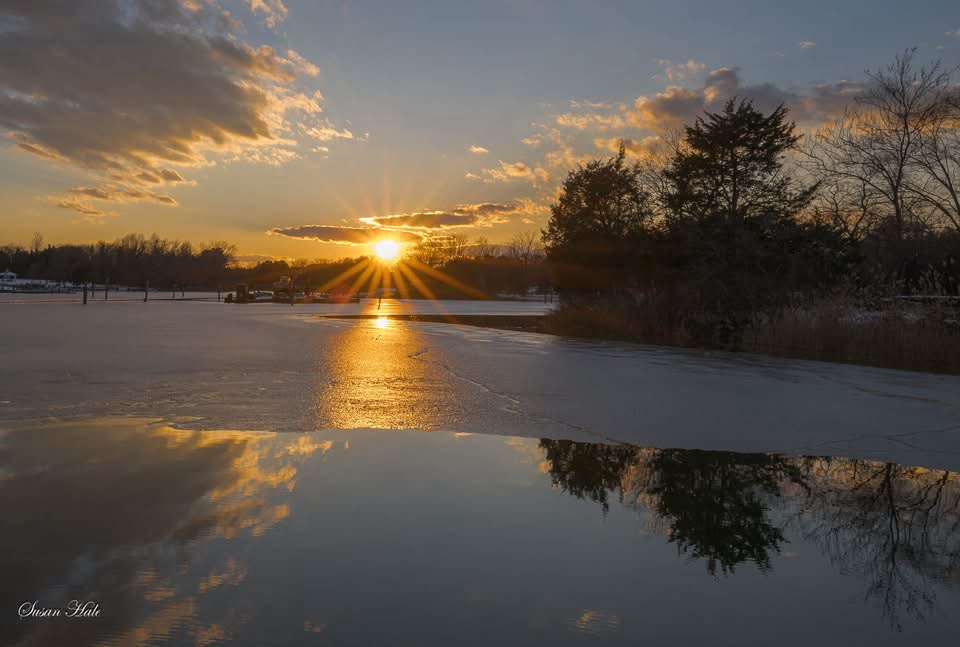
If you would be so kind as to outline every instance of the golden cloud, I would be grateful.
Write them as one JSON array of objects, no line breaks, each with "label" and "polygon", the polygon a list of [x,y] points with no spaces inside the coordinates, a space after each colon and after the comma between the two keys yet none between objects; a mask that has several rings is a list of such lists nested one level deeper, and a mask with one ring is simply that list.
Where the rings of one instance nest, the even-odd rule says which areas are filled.
[{"label": "golden cloud", "polygon": [[417,243],[424,237],[420,234],[408,231],[397,231],[376,227],[356,227],[333,225],[301,225],[297,226],[270,229],[267,235],[276,235],[319,242],[353,245],[367,245],[387,237],[402,243]]},{"label": "golden cloud", "polygon": [[[283,57],[271,47],[250,45],[237,21],[214,2],[162,0],[141,3],[77,0],[67,3],[21,2],[4,11],[6,27],[0,45],[0,130],[24,152],[77,167],[119,187],[91,198],[118,201],[142,200],[175,205],[173,198],[130,188],[137,185],[188,183],[179,171],[170,167],[213,165],[212,155],[223,155],[225,160],[280,163],[297,157],[290,119],[296,117],[299,128],[313,137],[351,139],[353,134],[317,116],[322,110],[320,93],[308,96],[292,87],[299,75],[317,75],[318,68],[292,49]],[[248,6],[275,24],[288,14],[281,0],[249,0]]]}]

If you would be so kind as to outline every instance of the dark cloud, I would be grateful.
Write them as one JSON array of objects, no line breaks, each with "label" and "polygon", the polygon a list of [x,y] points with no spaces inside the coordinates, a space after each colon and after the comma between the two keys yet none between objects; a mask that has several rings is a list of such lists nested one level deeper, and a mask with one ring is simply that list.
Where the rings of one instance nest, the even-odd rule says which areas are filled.
[{"label": "dark cloud", "polygon": [[174,184],[188,182],[180,173],[172,169],[158,169],[153,172],[144,171],[135,175],[134,179],[141,182],[150,184],[163,183]]},{"label": "dark cloud", "polygon": [[86,216],[96,216],[103,215],[103,211],[90,206],[90,200],[122,203],[135,202],[148,202],[170,206],[177,206],[178,202],[174,198],[143,189],[109,184],[105,184],[97,187],[76,187],[69,190],[69,195],[63,197],[49,196],[50,200],[62,208],[72,209]]},{"label": "dark cloud", "polygon": [[389,238],[401,243],[413,243],[421,241],[423,236],[417,233],[406,231],[393,231],[375,227],[355,227],[328,225],[302,225],[284,228],[274,228],[266,233],[273,235],[277,235],[320,242],[359,245],[366,245],[385,238]]},{"label": "dark cloud", "polygon": [[726,67],[713,70],[705,78],[702,87],[693,89],[679,86],[672,86],[652,97],[641,96],[636,99],[633,106],[628,112],[629,121],[634,127],[650,130],[659,130],[691,123],[705,112],[718,110],[727,101],[733,98],[750,100],[761,110],[770,111],[782,104],[789,108],[791,118],[801,124],[810,125],[838,117],[863,89],[863,83],[844,81],[835,83],[815,85],[805,91],[788,90],[771,83],[743,84],[738,67]]},{"label": "dark cloud", "polygon": [[[322,110],[318,100],[296,92],[291,86],[300,71],[309,70],[308,62],[298,55],[285,58],[268,46],[255,47],[244,41],[235,20],[215,2],[170,0],[6,0],[0,7],[0,24],[4,25],[0,50],[0,127],[23,152],[81,167],[101,178],[129,185],[185,182],[183,176],[168,165],[208,165],[210,150],[239,155],[248,150],[264,159],[263,149],[295,145],[289,138],[288,112],[314,116]],[[146,199],[171,205],[173,198],[149,195],[141,198],[128,195],[127,199]],[[281,2],[253,3],[254,9],[262,5],[279,16]]]},{"label": "dark cloud", "polygon": [[61,208],[74,210],[86,216],[104,216],[104,211],[92,207],[87,203],[75,198],[55,199],[55,204]]},{"label": "dark cloud", "polygon": [[453,209],[360,218],[364,222],[371,225],[389,228],[416,229],[426,230],[478,226],[490,226],[508,221],[507,216],[518,213],[523,209],[522,205],[505,203],[479,203],[481,204],[460,205]]}]

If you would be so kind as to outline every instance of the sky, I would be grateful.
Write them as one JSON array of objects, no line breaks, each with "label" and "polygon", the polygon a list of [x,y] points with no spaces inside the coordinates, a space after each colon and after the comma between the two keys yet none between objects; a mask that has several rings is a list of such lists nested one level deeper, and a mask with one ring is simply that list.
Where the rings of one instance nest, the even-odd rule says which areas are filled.
[{"label": "sky", "polygon": [[401,0],[334,2],[315,0],[0,0],[0,243],[27,244],[38,231],[48,243],[87,243],[137,232],[198,243],[225,240],[237,245],[241,258],[337,258],[368,253],[370,242],[388,237],[403,243],[455,233],[501,242],[544,225],[563,177],[578,164],[614,153],[621,140],[632,157],[649,155],[666,132],[733,97],[748,98],[765,110],[784,103],[801,129],[835,118],[863,87],[867,70],[877,70],[907,47],[916,47],[918,61],[960,65],[960,8],[952,1],[717,2],[713,0],[420,2]]}]

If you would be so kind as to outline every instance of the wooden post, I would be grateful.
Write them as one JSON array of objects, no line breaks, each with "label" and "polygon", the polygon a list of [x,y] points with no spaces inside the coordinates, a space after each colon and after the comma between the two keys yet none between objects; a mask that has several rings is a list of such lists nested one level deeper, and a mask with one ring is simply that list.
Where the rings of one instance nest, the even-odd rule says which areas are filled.
[{"label": "wooden post", "polygon": [[221,287],[222,286],[218,285],[217,296],[217,301],[220,302],[221,300]]},{"label": "wooden post", "polygon": [[108,301],[109,283],[109,278],[107,278],[104,288],[104,301]]},{"label": "wooden post", "polygon": [[143,301],[146,303],[148,301],[149,289],[149,280],[145,281],[144,297]]},{"label": "wooden post", "polygon": [[175,300],[176,296],[176,287],[174,283],[172,287],[171,298],[173,300]]},{"label": "wooden post", "polygon": [[84,284],[83,289],[83,302],[82,300],[83,305],[87,305],[88,295],[88,288],[86,284]]}]

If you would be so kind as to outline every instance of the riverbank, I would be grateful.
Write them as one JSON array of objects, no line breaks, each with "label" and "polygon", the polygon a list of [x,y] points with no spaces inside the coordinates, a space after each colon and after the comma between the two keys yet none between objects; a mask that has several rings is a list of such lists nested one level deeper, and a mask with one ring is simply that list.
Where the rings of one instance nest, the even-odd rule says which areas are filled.
[{"label": "riverbank", "polygon": [[694,343],[692,336],[681,327],[667,328],[654,321],[628,318],[608,311],[566,308],[544,315],[410,314],[360,314],[328,315],[333,318],[362,320],[377,319],[431,323],[445,323],[503,330],[537,333],[584,339],[635,342],[669,347],[735,351],[777,357],[830,362],[953,375],[960,375],[960,328],[948,314],[926,320],[913,309],[885,312],[846,310],[837,308],[789,311],[779,318],[751,328],[745,332],[735,348]]},{"label": "riverbank", "polygon": [[563,307],[543,317],[538,332],[588,339],[628,341],[674,347],[733,351],[787,358],[831,362],[903,370],[960,375],[960,311],[956,308],[933,308],[920,304],[906,304],[880,310],[870,310],[832,303],[812,307],[791,309],[774,318],[759,319],[747,328],[732,342],[704,344],[701,337],[681,325],[666,325],[656,312],[639,310],[626,314],[620,311],[598,307]]}]

